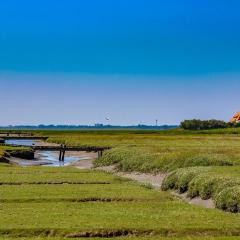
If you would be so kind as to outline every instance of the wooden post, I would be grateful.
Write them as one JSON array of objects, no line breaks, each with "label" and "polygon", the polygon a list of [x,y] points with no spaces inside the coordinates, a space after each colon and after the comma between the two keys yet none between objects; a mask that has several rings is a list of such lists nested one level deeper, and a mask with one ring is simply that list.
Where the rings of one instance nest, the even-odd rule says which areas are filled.
[{"label": "wooden post", "polygon": [[60,149],[59,156],[59,161],[61,161],[62,157],[62,149]]},{"label": "wooden post", "polygon": [[102,149],[101,151],[100,149],[98,152],[98,158],[102,157],[103,153]]},{"label": "wooden post", "polygon": [[63,150],[62,153],[62,157],[61,161],[64,162],[65,154],[65,150]]},{"label": "wooden post", "polygon": [[62,151],[62,156],[61,161],[64,162],[65,154],[66,149],[66,145],[64,145]]}]

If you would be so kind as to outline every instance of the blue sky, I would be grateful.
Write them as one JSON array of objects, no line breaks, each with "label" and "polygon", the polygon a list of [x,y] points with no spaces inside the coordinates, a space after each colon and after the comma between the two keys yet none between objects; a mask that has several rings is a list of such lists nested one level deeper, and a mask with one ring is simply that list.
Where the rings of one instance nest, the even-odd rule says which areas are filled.
[{"label": "blue sky", "polygon": [[200,1],[190,0],[170,0],[166,1],[154,0],[90,0],[86,1],[72,0],[43,0],[39,1],[21,0],[0,1],[0,107],[2,111],[0,125],[17,124],[58,123],[91,124],[97,122],[105,122],[105,117],[109,115],[111,124],[136,124],[140,123],[153,124],[157,118],[160,123],[175,124],[186,118],[216,118],[228,120],[234,112],[240,110],[237,90],[240,86],[240,17],[239,13],[240,2],[236,0],[204,0]]}]

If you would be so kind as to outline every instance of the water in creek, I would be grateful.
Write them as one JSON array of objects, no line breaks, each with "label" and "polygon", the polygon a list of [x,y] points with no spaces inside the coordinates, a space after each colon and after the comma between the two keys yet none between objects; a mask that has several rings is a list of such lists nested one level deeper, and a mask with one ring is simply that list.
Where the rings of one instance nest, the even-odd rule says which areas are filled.
[{"label": "water in creek", "polygon": [[[36,151],[35,154],[35,159],[33,160],[26,160],[18,158],[10,158],[11,162],[18,164],[22,166],[46,165],[49,166],[60,166],[72,164],[77,161],[80,160],[86,160],[92,158],[87,154],[89,153],[79,152],[73,152],[67,151],[65,154],[65,159],[63,164],[63,162],[59,162],[59,151],[48,151],[42,150],[40,151]],[[11,140],[6,140],[5,143],[10,145],[29,146],[45,145],[43,144],[45,143],[39,140],[31,139],[9,139]]]}]

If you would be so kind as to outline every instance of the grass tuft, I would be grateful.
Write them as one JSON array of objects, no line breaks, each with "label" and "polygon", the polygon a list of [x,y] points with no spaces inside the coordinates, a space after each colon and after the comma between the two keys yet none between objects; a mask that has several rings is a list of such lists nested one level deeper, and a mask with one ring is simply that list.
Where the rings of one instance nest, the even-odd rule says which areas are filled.
[{"label": "grass tuft", "polygon": [[[173,172],[166,177],[163,182],[162,187],[163,190],[167,190],[172,189],[176,190],[181,193],[188,191],[188,196],[192,198],[200,196],[203,199],[207,199],[212,198],[215,202],[216,207],[225,210],[233,212],[240,212],[240,196],[238,187],[240,183],[240,178],[238,174],[240,171],[240,167],[225,167],[225,172],[222,167],[210,167],[206,168],[202,167],[196,167],[192,168],[179,169]],[[228,172],[227,177],[226,172]]]}]

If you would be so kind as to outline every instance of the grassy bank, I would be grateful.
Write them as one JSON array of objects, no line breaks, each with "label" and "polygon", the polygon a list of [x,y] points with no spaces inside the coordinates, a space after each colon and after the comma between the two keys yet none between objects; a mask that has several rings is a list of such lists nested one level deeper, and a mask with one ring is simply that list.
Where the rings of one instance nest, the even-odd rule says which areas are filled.
[{"label": "grassy bank", "polygon": [[[233,131],[239,132],[239,129],[227,129],[200,131],[186,131],[179,129],[174,129],[165,131],[142,131],[138,130],[124,131],[115,131],[111,130],[103,131],[39,131],[34,133],[40,135],[49,136],[48,141],[59,143],[63,143],[74,146],[107,146],[112,148],[104,152],[103,156],[95,162],[95,166],[115,165],[120,171],[128,171],[149,172],[153,173],[160,172],[173,173],[166,179],[164,183],[171,182],[162,188],[165,190],[170,189],[176,189],[182,192],[187,191],[190,197],[200,196],[202,199],[213,198],[217,207],[226,210],[234,212],[240,211],[240,200],[238,182],[239,184],[240,162],[240,134],[233,134]],[[183,180],[184,179],[184,186],[182,186]]]},{"label": "grassy bank", "polygon": [[[104,153],[103,157],[96,162],[97,165],[108,165],[117,164],[119,169],[126,171],[133,171],[150,172],[163,171],[168,172],[182,167],[205,166],[236,166],[240,164],[240,135],[218,134],[206,134],[212,131],[210,130],[203,134],[196,134],[195,132],[190,135],[189,131],[177,130],[170,130],[166,131],[68,131],[55,131],[37,132],[40,134],[49,136],[49,141],[60,143],[64,143],[68,145],[95,146],[110,146],[112,149]],[[223,130],[228,131],[228,129]]]},{"label": "grassy bank", "polygon": [[214,236],[236,236],[240,234],[240,228],[239,215],[229,214],[214,209],[210,210],[190,205],[172,197],[168,193],[157,191],[138,185],[133,182],[104,173],[95,171],[85,171],[72,168],[36,167],[23,168],[0,164],[1,179],[0,192],[0,236],[17,237],[43,237],[90,236],[99,237],[132,235],[149,236],[141,239],[160,239],[167,236],[181,237],[185,239],[192,236],[205,236],[199,239],[215,239]]},{"label": "grassy bank", "polygon": [[[37,133],[50,136],[49,141],[68,144],[68,145],[101,146],[111,146],[112,148],[104,153],[102,157],[95,162],[95,166],[115,165],[120,171],[157,172],[174,172],[165,180],[163,190],[172,189],[176,189],[181,192],[188,191],[188,195],[191,197],[199,196],[204,199],[213,198],[217,207],[226,210],[234,212],[240,211],[240,200],[238,182],[239,184],[240,162],[240,135],[232,133],[239,133],[239,129],[225,129],[201,131],[184,131],[176,128],[176,130],[158,131],[68,131],[62,132],[50,131]],[[224,188],[227,184],[228,188]]]},{"label": "grassy bank", "polygon": [[185,168],[179,169],[173,172],[163,180],[162,190],[174,189],[181,193],[188,191],[188,196],[192,198],[200,196],[202,199],[206,199],[213,198],[215,202],[216,207],[225,210],[233,212],[240,212],[240,177],[239,173],[240,171],[240,167],[196,167],[192,168]]},{"label": "grassy bank", "polygon": [[[156,191],[127,180],[103,172],[84,170],[79,170],[74,168],[34,167],[23,168],[0,164],[0,237],[24,237],[29,240],[34,237],[55,239],[59,240],[65,237],[117,237],[123,239],[170,239],[228,240],[237,238],[240,234],[240,227],[239,214],[226,213],[217,209],[207,209],[188,204],[172,196],[167,191]],[[121,170],[127,171],[156,172],[165,172],[169,175],[164,181],[163,190],[175,189],[181,192],[187,191],[190,197],[200,196],[204,199],[213,198],[217,207],[228,211],[237,212],[239,208],[240,135],[234,134],[214,134],[203,133],[193,134],[171,130],[170,132],[142,131],[78,131],[60,132],[53,131],[35,133],[49,136],[48,141],[80,146],[111,146],[110,150],[105,152],[103,156],[96,161],[96,165],[115,165]],[[2,153],[7,150],[1,146]]]},{"label": "grassy bank", "polygon": [[19,147],[12,147],[8,146],[0,145],[0,162],[6,162],[6,157],[7,157],[11,156],[8,154],[10,154],[18,156],[25,155],[23,156],[29,155],[30,152],[31,154],[31,150],[29,148]]}]

